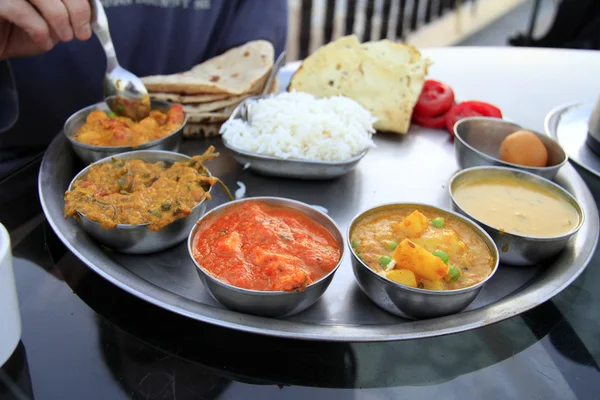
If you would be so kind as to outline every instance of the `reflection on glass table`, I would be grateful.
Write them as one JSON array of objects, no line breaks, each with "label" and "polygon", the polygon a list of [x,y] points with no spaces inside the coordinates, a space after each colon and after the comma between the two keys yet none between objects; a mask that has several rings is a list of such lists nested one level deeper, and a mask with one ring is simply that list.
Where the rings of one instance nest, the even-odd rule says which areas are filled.
[{"label": "reflection on glass table", "polygon": [[23,319],[23,342],[30,371],[31,383],[36,398],[84,398],[247,398],[295,397],[346,398],[356,391],[372,398],[431,398],[442,393],[450,394],[449,398],[593,398],[599,373],[600,345],[597,340],[600,327],[596,318],[600,301],[594,288],[600,280],[597,257],[584,274],[561,295],[524,315],[478,330],[431,339],[384,343],[333,343],[283,340],[237,332],[190,320],[150,305],[120,290],[88,269],[65,249],[46,224],[40,224],[15,248],[15,262]]}]

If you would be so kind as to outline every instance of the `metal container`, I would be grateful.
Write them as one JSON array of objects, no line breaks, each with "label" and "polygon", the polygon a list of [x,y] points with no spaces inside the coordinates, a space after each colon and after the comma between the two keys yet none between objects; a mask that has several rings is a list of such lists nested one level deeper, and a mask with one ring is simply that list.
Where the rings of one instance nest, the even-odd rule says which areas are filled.
[{"label": "metal container", "polygon": [[13,353],[20,340],[22,332],[22,325],[19,307],[16,282],[13,267],[13,258],[11,248],[11,243],[9,234],[5,227],[0,222],[0,327],[0,366],[3,366]]},{"label": "metal container", "polygon": [[[498,251],[491,237],[474,222],[454,212],[428,205],[416,203],[393,203],[378,206],[369,209],[356,216],[351,222],[347,232],[348,245],[351,250],[353,271],[359,286],[366,295],[381,308],[395,315],[411,319],[422,319],[439,317],[456,313],[464,309],[472,303],[482,289],[486,282],[490,280],[497,270],[499,261]],[[493,259],[493,269],[488,277],[475,285],[461,289],[440,291],[415,288],[399,284],[384,277],[373,270],[357,256],[350,243],[353,230],[362,219],[373,213],[385,210],[405,208],[423,210],[429,210],[441,216],[451,216],[459,220],[477,233],[487,246]]]},{"label": "metal container", "polygon": [[592,137],[588,134],[593,128],[594,124],[599,122],[593,122],[592,114],[595,106],[591,103],[570,103],[563,105],[557,106],[546,115],[544,123],[546,134],[558,142],[564,148],[568,155],[569,159],[596,176],[600,178],[600,156],[591,148],[595,146]]},{"label": "metal container", "polygon": [[589,120],[588,129],[588,135],[586,140],[586,144],[595,152],[597,156],[600,156],[600,96],[595,105]]},{"label": "metal container", "polygon": [[[86,232],[102,244],[115,251],[132,254],[146,254],[164,250],[184,241],[197,219],[203,215],[206,209],[206,201],[204,200],[194,206],[190,214],[174,221],[158,231],[151,231],[146,224],[135,225],[125,224],[119,224],[113,229],[102,228],[99,223],[92,221],[83,214],[79,213],[79,223]],[[125,160],[138,159],[149,162],[155,162],[164,161],[170,163],[190,160],[190,157],[178,153],[154,150],[143,150],[120,154],[100,160],[83,169],[70,183],[69,191],[77,180],[84,178],[90,168],[95,165],[110,162],[113,158]]]},{"label": "metal container", "polygon": [[[188,241],[188,254],[196,266],[196,270],[204,285],[213,297],[224,306],[235,311],[267,317],[283,317],[298,313],[313,305],[325,292],[332,280],[335,273],[343,261],[345,248],[343,236],[338,226],[330,217],[318,210],[304,203],[288,199],[275,197],[255,197],[230,202],[215,208],[200,218],[189,234]],[[341,250],[340,260],[334,269],[319,280],[312,283],[301,291],[262,291],[239,288],[221,281],[205,271],[201,265],[193,256],[193,242],[197,229],[203,222],[216,217],[228,208],[247,201],[260,201],[271,205],[288,207],[302,212],[316,221],[328,230],[335,239]]]},{"label": "metal container", "polygon": [[[502,263],[520,266],[527,266],[536,264],[557,254],[565,248],[570,238],[576,234],[583,224],[585,217],[582,207],[572,195],[561,187],[551,181],[528,172],[510,168],[498,167],[474,167],[456,173],[450,180],[448,187],[454,209],[477,222],[493,239],[500,251],[500,259]],[[579,223],[569,234],[553,237],[532,237],[504,232],[481,221],[471,215],[459,205],[454,196],[454,191],[462,182],[485,177],[501,177],[506,176],[534,183],[546,189],[569,202],[575,209],[579,215]]]},{"label": "metal container", "polygon": [[548,167],[528,167],[501,161],[498,157],[502,141],[509,135],[524,128],[514,123],[502,119],[486,117],[472,117],[460,120],[454,125],[455,145],[455,158],[461,169],[479,166],[499,166],[515,168],[535,174],[548,179],[554,179],[559,169],[567,163],[568,158],[566,153],[556,141],[543,134],[529,130],[537,136],[544,144],[548,153]]},{"label": "metal container", "polygon": [[[82,109],[70,116],[65,123],[63,130],[64,134],[71,144],[74,151],[79,159],[86,164],[89,164],[110,156],[122,153],[139,150],[155,150],[178,151],[183,135],[183,130],[187,122],[188,117],[185,113],[185,119],[181,126],[176,130],[170,134],[164,137],[135,147],[129,146],[95,146],[79,142],[73,139],[74,135],[83,125],[87,117],[92,111],[99,110],[109,112],[110,110],[105,102],[100,102]],[[151,109],[166,112],[172,107],[172,103],[153,99],[151,102]]]},{"label": "metal container", "polygon": [[[223,143],[232,153],[235,160],[240,164],[258,173],[269,176],[298,179],[315,180],[321,180],[338,178],[346,174],[356,167],[356,166],[367,153],[369,149],[366,149],[357,155],[349,159],[340,161],[321,161],[294,159],[284,159],[266,155],[244,151],[233,146],[223,137]],[[229,119],[240,119],[244,121],[248,121],[248,116],[253,102],[269,96],[253,96],[240,103],[233,112]]]}]

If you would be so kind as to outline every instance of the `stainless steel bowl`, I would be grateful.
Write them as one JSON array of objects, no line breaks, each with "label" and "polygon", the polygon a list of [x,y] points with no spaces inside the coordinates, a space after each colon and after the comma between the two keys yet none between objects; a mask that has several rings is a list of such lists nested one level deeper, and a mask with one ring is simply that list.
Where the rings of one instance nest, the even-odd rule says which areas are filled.
[{"label": "stainless steel bowl", "polygon": [[[92,221],[83,214],[78,213],[80,226],[91,236],[102,244],[115,251],[132,254],[146,254],[161,251],[184,241],[190,230],[198,219],[203,215],[206,209],[206,201],[204,200],[194,206],[190,214],[173,222],[156,232],[148,229],[147,224],[136,225],[120,224],[114,229],[103,229],[99,223]],[[153,150],[143,150],[123,153],[97,161],[84,169],[76,175],[69,185],[69,191],[77,180],[84,178],[90,168],[95,165],[110,162],[113,158],[125,160],[138,159],[150,162],[164,161],[170,163],[190,160],[188,156],[173,152]]]},{"label": "stainless steel bowl", "polygon": [[[490,280],[497,270],[499,261],[498,251],[491,237],[474,222],[454,212],[428,205],[416,203],[395,203],[382,205],[369,209],[355,217],[348,228],[347,237],[349,248],[351,249],[353,269],[358,285],[367,296],[381,308],[395,315],[411,319],[421,319],[439,317],[460,312],[473,302],[482,289],[486,282]],[[493,269],[489,276],[484,280],[475,285],[465,288],[453,290],[439,291],[414,288],[394,282],[382,276],[373,270],[357,256],[350,243],[354,228],[362,219],[373,213],[389,209],[400,209],[407,209],[430,210],[441,216],[451,216],[461,221],[479,235],[487,246],[493,258]]]},{"label": "stainless steel bowl", "polygon": [[[583,209],[574,197],[564,189],[549,180],[528,172],[510,168],[498,167],[474,167],[456,173],[450,180],[448,187],[454,209],[477,222],[492,238],[500,251],[500,259],[502,263],[520,266],[533,265],[553,256],[563,250],[568,243],[569,239],[577,233],[582,225],[585,218]],[[579,215],[579,222],[572,232],[561,236],[545,238],[531,237],[504,232],[475,218],[460,206],[454,197],[454,191],[461,183],[471,179],[495,176],[509,176],[528,181],[545,188],[569,202],[576,210]]]},{"label": "stainless steel bowl", "polygon": [[[165,137],[146,143],[136,147],[128,146],[95,146],[78,142],[72,138],[85,122],[88,115],[93,111],[97,110],[110,111],[105,102],[100,102],[82,109],[70,116],[65,123],[63,130],[64,134],[71,144],[74,151],[78,158],[87,165],[110,156],[122,153],[138,150],[155,150],[178,151],[183,135],[184,126],[186,125],[188,116],[185,114],[185,120],[179,128]],[[151,100],[151,110],[168,111],[173,104],[165,101],[155,100]]]},{"label": "stainless steel bowl", "polygon": [[[323,294],[331,282],[335,273],[341,264],[344,257],[345,249],[343,236],[338,226],[330,217],[307,204],[289,199],[273,197],[254,197],[230,202],[215,208],[206,214],[199,220],[191,231],[188,238],[188,252],[204,285],[215,299],[227,308],[244,313],[270,317],[283,317],[298,313],[313,305]],[[318,281],[314,282],[301,291],[261,291],[239,288],[221,281],[205,271],[202,266],[193,256],[193,242],[197,229],[203,222],[216,217],[229,207],[242,203],[248,201],[261,201],[272,205],[289,207],[302,212],[315,220],[327,229],[332,234],[340,248],[342,253],[339,261],[335,268]]]},{"label": "stainless steel bowl", "polygon": [[472,117],[460,120],[454,125],[455,143],[455,155],[457,163],[461,169],[479,166],[501,166],[514,168],[530,172],[548,179],[554,179],[558,171],[568,160],[567,154],[558,143],[546,135],[532,131],[544,144],[548,152],[548,167],[528,167],[501,161],[498,157],[502,141],[509,135],[519,130],[526,129],[519,125],[502,119],[486,117]]},{"label": "stainless steel bowl", "polygon": [[[235,160],[240,164],[258,173],[269,176],[298,179],[315,180],[321,180],[337,178],[346,174],[356,167],[362,158],[367,154],[369,149],[366,149],[357,155],[349,159],[340,161],[319,161],[295,159],[283,159],[271,156],[245,151],[237,148],[231,144],[223,137],[222,139],[224,144],[232,153]],[[241,119],[247,122],[252,102],[269,96],[254,96],[247,99],[239,105],[233,112],[229,119]]]}]

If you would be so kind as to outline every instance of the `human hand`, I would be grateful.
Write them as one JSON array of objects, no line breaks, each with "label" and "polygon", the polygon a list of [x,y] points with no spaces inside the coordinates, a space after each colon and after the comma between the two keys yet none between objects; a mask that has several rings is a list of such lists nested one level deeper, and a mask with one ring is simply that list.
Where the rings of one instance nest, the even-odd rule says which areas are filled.
[{"label": "human hand", "polygon": [[88,0],[0,0],[0,60],[12,57],[21,57],[41,54],[53,48],[59,41],[68,42],[75,38],[79,40],[88,40],[92,35],[90,23],[91,11]]}]

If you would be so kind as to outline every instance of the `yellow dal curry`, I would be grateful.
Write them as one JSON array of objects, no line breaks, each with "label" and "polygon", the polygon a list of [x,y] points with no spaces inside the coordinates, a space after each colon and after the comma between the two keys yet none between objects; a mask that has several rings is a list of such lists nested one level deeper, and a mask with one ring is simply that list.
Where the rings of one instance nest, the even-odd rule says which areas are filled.
[{"label": "yellow dal curry", "polygon": [[357,223],[351,234],[351,243],[355,252],[371,269],[393,281],[407,286],[431,290],[452,290],[472,286],[486,279],[494,268],[494,260],[487,246],[475,231],[455,217],[435,215],[432,211],[407,208],[388,208],[369,214]]},{"label": "yellow dal curry", "polygon": [[92,111],[87,117],[83,126],[74,134],[73,139],[82,143],[95,146],[129,146],[136,147],[149,142],[163,138],[180,128],[185,118],[183,110],[180,105],[174,105],[165,113],[160,111],[154,110],[150,112],[149,116],[138,122],[134,122],[131,118],[118,116],[113,113],[107,113],[101,110]]},{"label": "yellow dal curry", "polygon": [[570,233],[579,225],[580,219],[578,212],[566,199],[535,183],[514,177],[485,177],[466,181],[457,186],[453,193],[454,198],[460,207],[475,218],[497,229],[510,233],[534,237],[553,237],[560,236]]},{"label": "yellow dal curry", "polygon": [[210,200],[209,188],[219,179],[210,176],[202,163],[218,156],[212,145],[203,155],[197,156],[185,162],[178,162],[170,165],[164,162],[151,163],[140,160],[124,160],[114,159],[110,162],[92,166],[84,178],[75,182],[72,188],[65,195],[64,217],[75,216],[79,213],[96,222],[106,229],[114,228],[119,224],[147,224],[150,230],[157,231],[179,218],[189,215],[193,207],[205,199]]}]

